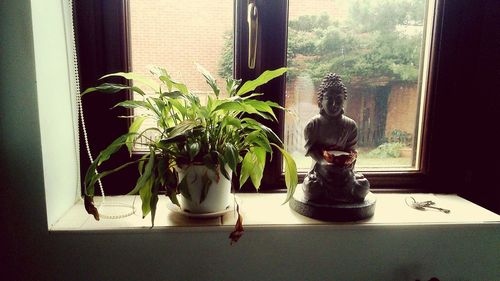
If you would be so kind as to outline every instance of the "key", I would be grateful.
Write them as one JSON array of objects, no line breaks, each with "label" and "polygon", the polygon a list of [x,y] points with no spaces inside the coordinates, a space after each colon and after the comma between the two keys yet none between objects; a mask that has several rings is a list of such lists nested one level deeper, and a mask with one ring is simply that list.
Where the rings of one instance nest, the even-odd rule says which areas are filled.
[{"label": "key", "polygon": [[426,201],[418,202],[412,197],[408,197],[404,199],[407,205],[415,209],[425,211],[425,208],[430,208],[438,210],[445,213],[449,213],[451,212],[450,210],[434,206],[432,205],[435,205],[435,202],[428,200],[430,201]]},{"label": "key", "polygon": [[441,208],[429,205],[425,206],[421,206],[424,208],[430,208],[438,210],[445,213],[449,213],[452,212],[448,209]]}]

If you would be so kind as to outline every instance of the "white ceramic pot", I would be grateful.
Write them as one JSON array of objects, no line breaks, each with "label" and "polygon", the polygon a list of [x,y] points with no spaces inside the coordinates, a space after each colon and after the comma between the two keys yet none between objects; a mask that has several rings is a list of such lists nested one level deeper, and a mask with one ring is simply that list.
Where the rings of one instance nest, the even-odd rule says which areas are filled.
[{"label": "white ceramic pot", "polygon": [[[179,175],[179,182],[183,180],[186,176],[188,190],[191,197],[191,199],[186,198],[181,194],[179,202],[183,210],[192,213],[210,213],[222,211],[229,207],[231,195],[231,181],[227,179],[220,173],[217,174],[212,170],[203,165],[195,164],[190,164],[192,165],[177,168]],[[208,177],[210,184],[205,199],[200,203],[204,184],[203,179]]]}]

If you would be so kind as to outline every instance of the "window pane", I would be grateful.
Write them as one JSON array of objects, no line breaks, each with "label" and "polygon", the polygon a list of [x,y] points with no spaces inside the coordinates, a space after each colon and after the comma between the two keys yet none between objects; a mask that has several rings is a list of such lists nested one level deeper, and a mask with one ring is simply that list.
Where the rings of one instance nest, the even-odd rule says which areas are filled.
[{"label": "window pane", "polygon": [[355,120],[358,126],[358,159],[356,163],[357,170],[419,170],[420,136],[421,112],[425,94],[421,85],[425,85],[429,57],[428,50],[429,42],[424,42],[425,34],[429,34],[432,18],[426,23],[426,13],[431,14],[432,9],[427,10],[427,0],[360,0],[356,1],[342,0],[290,0],[289,7],[288,49],[288,63],[289,67],[286,98],[286,107],[296,113],[285,116],[285,140],[287,147],[296,159],[299,170],[308,171],[313,160],[305,155],[303,130],[310,118],[319,113],[316,92],[323,77],[330,72],[339,74],[347,88],[348,95],[345,107],[345,114]]},{"label": "window pane", "polygon": [[[153,66],[164,67],[175,80],[185,84],[191,92],[199,94],[202,101],[211,90],[202,76],[197,70],[195,64],[199,64],[211,72],[223,89],[223,77],[232,76],[233,14],[233,1],[193,1],[159,0],[155,1],[129,0],[130,38],[131,60],[132,71],[145,75],[149,75],[149,69]],[[142,124],[149,127],[154,124],[155,120],[148,120],[149,124]],[[140,99],[140,95],[133,98]],[[142,150],[137,146],[135,150]],[[137,115],[142,112],[133,112]]]}]

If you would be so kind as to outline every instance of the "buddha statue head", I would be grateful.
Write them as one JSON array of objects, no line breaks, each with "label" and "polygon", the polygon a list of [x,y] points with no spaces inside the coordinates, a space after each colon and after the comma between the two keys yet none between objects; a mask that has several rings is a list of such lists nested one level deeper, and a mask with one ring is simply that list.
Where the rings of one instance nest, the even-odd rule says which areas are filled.
[{"label": "buddha statue head", "polygon": [[347,98],[347,90],[345,86],[342,82],[340,76],[334,73],[328,73],[323,79],[318,90],[317,95],[318,101],[318,105],[320,109],[320,114],[327,117],[336,117],[342,115],[344,112],[344,102]]}]

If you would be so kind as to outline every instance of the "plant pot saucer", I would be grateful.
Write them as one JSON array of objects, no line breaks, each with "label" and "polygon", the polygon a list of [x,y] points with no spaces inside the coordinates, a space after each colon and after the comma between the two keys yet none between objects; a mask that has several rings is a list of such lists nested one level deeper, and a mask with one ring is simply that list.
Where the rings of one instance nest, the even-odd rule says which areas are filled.
[{"label": "plant pot saucer", "polygon": [[[208,213],[196,213],[188,212],[183,210],[178,206],[169,201],[167,201],[167,209],[174,213],[176,213],[187,217],[194,218],[202,218],[200,219],[207,218],[214,218],[219,217],[225,215],[225,214],[235,210],[235,204],[234,200],[231,200],[228,207],[226,207],[226,209],[220,211]],[[240,204],[238,199],[236,199],[237,203]]]}]

